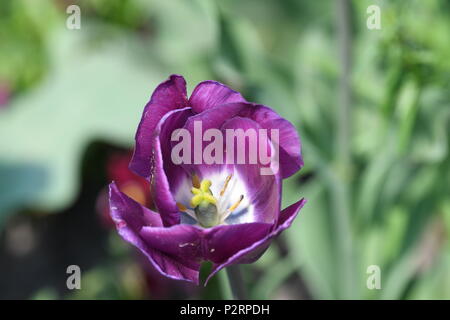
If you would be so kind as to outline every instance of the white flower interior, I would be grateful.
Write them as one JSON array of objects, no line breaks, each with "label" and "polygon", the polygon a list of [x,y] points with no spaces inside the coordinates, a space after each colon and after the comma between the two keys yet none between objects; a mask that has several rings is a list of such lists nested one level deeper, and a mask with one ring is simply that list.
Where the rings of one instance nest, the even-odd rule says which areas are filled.
[{"label": "white flower interior", "polygon": [[[254,209],[245,184],[238,174],[223,171],[203,178],[202,182],[209,180],[210,184],[209,190],[212,196],[215,200],[215,205],[217,209],[218,220],[218,224],[231,224],[246,223],[254,221]],[[181,223],[201,225],[192,202],[194,195],[192,189],[199,181],[195,176],[191,178],[186,177],[178,188],[175,194],[175,198],[181,213]]]}]

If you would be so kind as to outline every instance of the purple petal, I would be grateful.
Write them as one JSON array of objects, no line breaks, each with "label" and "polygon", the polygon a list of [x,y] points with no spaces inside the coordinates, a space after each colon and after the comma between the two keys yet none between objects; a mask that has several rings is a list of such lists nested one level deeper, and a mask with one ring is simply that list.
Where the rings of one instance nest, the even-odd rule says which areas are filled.
[{"label": "purple petal", "polygon": [[[142,228],[140,234],[148,247],[155,251],[159,252],[161,256],[153,257],[162,273],[171,275],[171,277],[182,278],[189,278],[196,281],[198,280],[198,272],[202,258],[202,243],[197,228],[189,225],[176,225],[168,228],[162,227],[157,228],[149,227]],[[171,257],[173,263],[167,263],[166,257]]]},{"label": "purple petal", "polygon": [[180,181],[185,174],[183,167],[174,165],[171,159],[171,151],[170,136],[175,129],[182,127],[186,120],[192,113],[189,108],[173,110],[164,115],[155,129],[153,141],[154,151],[151,163],[151,188],[154,202],[161,216],[165,226],[170,226],[180,223],[180,216],[178,208],[171,189],[171,183],[176,184]]},{"label": "purple petal", "polygon": [[217,264],[225,263],[229,259],[242,250],[250,246],[254,243],[266,238],[270,232],[272,225],[267,223],[259,223],[247,223],[231,225],[222,225],[209,229],[204,229],[203,234],[204,245],[207,250],[204,254],[205,259]]},{"label": "purple petal", "polygon": [[[181,225],[166,229],[162,228],[162,224],[158,214],[144,207],[127,196],[118,189],[115,183],[110,184],[110,208],[111,214],[115,222],[119,233],[125,241],[129,242],[138,248],[149,260],[158,271],[170,278],[198,283],[199,268],[200,266],[195,257],[180,251],[180,256],[172,255],[173,251],[173,243],[169,241],[184,241],[195,242],[195,233],[189,232]],[[150,230],[154,230],[152,237]],[[187,260],[187,256],[192,258]],[[186,250],[192,250],[192,247]]]},{"label": "purple petal", "polygon": [[242,103],[232,103],[218,106],[206,110],[200,114],[195,115],[189,118],[184,127],[186,129],[190,132],[193,137],[194,131],[194,124],[196,121],[200,121],[202,125],[203,132],[209,129],[214,128],[220,129],[224,122],[229,119],[239,115],[242,110],[245,109],[246,105]]},{"label": "purple petal", "polygon": [[150,176],[150,161],[153,145],[152,141],[155,128],[162,117],[168,112],[172,110],[188,106],[186,94],[186,84],[184,78],[178,75],[171,75],[169,79],[159,85],[154,91],[150,100],[145,107],[136,135],[136,144],[133,157],[130,163],[130,169],[142,177],[147,178]]},{"label": "purple petal", "polygon": [[[235,173],[234,176],[242,180],[246,186],[247,192],[244,196],[254,207],[253,217],[253,221],[258,222],[274,223],[277,219],[281,203],[281,187],[280,178],[278,174],[263,175],[261,169],[270,169],[271,162],[264,165],[258,162],[259,146],[260,146],[258,133],[261,128],[259,124],[248,118],[243,118],[238,116],[224,121],[220,128],[223,136],[226,136],[226,130],[230,129],[233,130],[240,129],[245,131],[250,129],[257,133],[253,136],[247,137],[244,146],[237,146],[238,139],[234,137],[234,158],[229,162],[226,161],[227,149],[226,138],[224,140],[224,164],[184,164],[178,167],[184,167],[186,172],[195,172],[202,178],[209,178],[219,173],[226,172],[225,177],[230,173]],[[256,147],[255,164],[250,164],[250,144]],[[204,128],[210,128],[208,121],[213,122],[219,117],[203,117]],[[239,164],[237,160],[238,152],[246,156],[245,164]],[[195,136],[194,129],[189,127],[192,118],[198,117],[198,115],[188,118],[187,123],[187,127],[192,129],[191,136]],[[266,149],[270,157],[270,149],[271,145],[270,141],[266,140]],[[229,218],[228,222],[232,223],[234,213]],[[191,154],[196,153],[192,144]],[[203,150],[208,142],[204,142]],[[178,174],[179,177],[184,177],[183,174]],[[231,108],[224,111],[227,112],[234,107]],[[176,189],[172,189],[174,194]]]},{"label": "purple petal", "polygon": [[[200,114],[195,115],[189,118],[183,128],[189,132],[191,137],[196,138],[195,132],[196,132],[195,128],[196,124],[201,126],[200,135],[200,140],[208,129],[216,129],[220,130],[224,122],[237,115],[241,109],[240,104],[229,104],[230,108],[227,108],[228,105],[220,105],[222,106],[208,109]],[[201,161],[201,165],[195,164],[195,160],[194,156],[197,152],[194,149],[194,144],[192,141],[191,154],[193,158],[193,164],[183,164],[183,167],[189,172],[194,172],[202,178],[218,173],[224,170],[229,171],[234,170],[223,164],[205,164],[202,158]],[[200,149],[203,151],[210,142],[205,142],[203,140]],[[223,142],[225,143],[225,138]]]},{"label": "purple petal", "polygon": [[277,224],[272,232],[271,232],[265,237],[253,243],[249,246],[244,248],[228,258],[227,260],[221,263],[217,263],[213,266],[213,270],[206,280],[205,285],[206,285],[210,278],[216,274],[217,272],[226,267],[233,264],[246,263],[251,263],[257,260],[269,246],[271,240],[290,226],[300,210],[306,202],[304,198],[286,208],[280,213],[280,217]]},{"label": "purple petal", "polygon": [[300,210],[304,206],[307,201],[304,197],[297,202],[287,207],[281,211],[276,227],[273,229],[275,229],[272,233],[276,233],[275,235],[279,234],[282,231],[286,229],[290,226]]},{"label": "purple petal", "polygon": [[218,82],[209,80],[202,82],[196,86],[189,100],[190,105],[196,113],[200,113],[206,110],[222,104],[236,102],[244,102],[246,101],[239,92],[235,91],[224,85]]},{"label": "purple petal", "polygon": [[287,120],[281,117],[270,108],[262,105],[254,105],[254,108],[247,108],[242,115],[249,117],[261,125],[262,128],[270,130],[271,129],[279,129],[279,155],[281,174],[282,178],[287,178],[299,170],[304,165],[301,153],[301,144],[299,136],[294,126]]},{"label": "purple petal", "polygon": [[256,104],[239,102],[241,103],[230,103],[217,106],[206,110],[200,114],[190,117],[184,126],[193,136],[194,130],[194,123],[199,120],[202,125],[202,133],[211,128],[220,128],[228,120],[236,116],[248,118],[252,119],[265,129],[279,129],[279,158],[281,175],[283,179],[288,177],[300,169],[303,165],[303,160],[301,156],[301,147],[300,140],[295,128],[290,122],[285,119],[281,118],[278,114],[268,107]]},{"label": "purple petal", "polygon": [[164,171],[170,184],[171,191],[174,193],[174,191],[182,181],[187,173],[182,166],[173,163],[172,158],[172,152],[173,148],[179,141],[171,141],[171,136],[174,131],[183,127],[189,117],[193,115],[192,108],[186,108],[173,111],[164,121],[161,121],[161,128],[159,134],[159,141],[161,145],[161,150],[164,167]]},{"label": "purple petal", "polygon": [[129,201],[130,198],[120,191],[114,182],[110,184],[110,192],[109,196],[110,206],[110,214],[117,227],[120,234],[128,239],[125,240],[132,242],[140,240],[136,238],[136,233],[138,233],[143,226],[153,226],[158,227],[162,226],[160,215],[134,201]]},{"label": "purple petal", "polygon": [[[232,162],[234,163],[234,170],[238,172],[240,177],[245,180],[248,191],[249,200],[254,206],[255,214],[255,221],[260,222],[272,223],[276,221],[280,210],[281,202],[281,182],[278,174],[263,175],[261,171],[264,167],[269,167],[269,165],[264,166],[259,163],[251,164],[249,158],[245,159],[245,164],[239,164],[237,160],[238,149],[248,156],[251,152],[250,145],[254,144],[257,155],[259,151],[260,142],[258,135],[246,137],[244,146],[238,145],[237,137],[234,140],[234,158]],[[241,129],[245,131],[249,130],[253,130],[257,133],[261,128],[258,123],[248,118],[234,117],[224,123],[221,129],[225,136],[226,129]],[[263,142],[270,145],[268,140]],[[265,150],[270,150],[268,145]]]}]

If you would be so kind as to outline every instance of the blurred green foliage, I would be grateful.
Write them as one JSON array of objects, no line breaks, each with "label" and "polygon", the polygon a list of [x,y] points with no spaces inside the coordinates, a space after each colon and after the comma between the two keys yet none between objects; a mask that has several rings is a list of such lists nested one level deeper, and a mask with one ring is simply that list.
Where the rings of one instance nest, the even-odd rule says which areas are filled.
[{"label": "blurred green foliage", "polygon": [[[0,229],[8,215],[26,207],[51,212],[69,206],[79,192],[80,160],[88,145],[95,139],[126,147],[132,146],[135,129],[145,103],[155,86],[173,72],[184,75],[191,90],[198,81],[213,79],[223,82],[242,92],[247,99],[270,106],[295,124],[301,135],[306,168],[284,182],[284,207],[305,196],[308,202],[293,226],[282,236],[279,246],[273,245],[260,261],[246,268],[251,298],[281,298],[289,278],[300,277],[311,297],[322,299],[347,298],[394,299],[417,298],[450,298],[450,172],[449,168],[450,82],[450,4],[445,0],[376,1],[360,0],[350,2],[350,77],[351,99],[345,124],[339,116],[339,95],[342,67],[339,51],[338,1],[253,0],[245,1],[175,0],[167,1],[79,0],[82,16],[82,30],[65,29],[66,1],[47,1],[3,0],[0,5],[0,80],[8,83],[14,94],[0,115]],[[113,271],[102,268],[89,273],[90,282],[104,284],[84,292],[79,298],[117,297],[140,297],[113,283]],[[366,288],[367,268],[377,264],[382,270],[382,290],[370,290]],[[366,9],[371,3],[381,6],[381,30],[368,30]],[[341,126],[348,127],[349,155],[343,162],[337,155],[341,147],[335,137]],[[53,293],[44,288],[36,298],[52,297]],[[111,288],[116,294],[103,294]]]}]

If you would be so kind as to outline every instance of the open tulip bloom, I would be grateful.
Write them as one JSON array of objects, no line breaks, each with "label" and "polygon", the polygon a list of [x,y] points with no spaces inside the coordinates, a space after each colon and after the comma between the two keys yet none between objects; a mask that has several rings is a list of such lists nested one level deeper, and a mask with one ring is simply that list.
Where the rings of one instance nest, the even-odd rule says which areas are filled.
[{"label": "open tulip bloom", "polygon": [[218,82],[205,81],[197,85],[191,96],[187,98],[185,79],[181,76],[173,75],[157,87],[145,108],[136,135],[135,151],[129,169],[150,181],[152,194],[157,213],[134,201],[119,190],[114,181],[110,186],[110,212],[119,233],[125,240],[136,246],[163,275],[175,279],[191,281],[198,284],[201,261],[212,261],[213,269],[207,280],[221,269],[234,264],[255,262],[264,252],[273,238],[290,226],[304,203],[304,198],[281,211],[282,179],[289,177],[303,166],[299,137],[293,125],[268,107],[248,102],[237,92]]}]

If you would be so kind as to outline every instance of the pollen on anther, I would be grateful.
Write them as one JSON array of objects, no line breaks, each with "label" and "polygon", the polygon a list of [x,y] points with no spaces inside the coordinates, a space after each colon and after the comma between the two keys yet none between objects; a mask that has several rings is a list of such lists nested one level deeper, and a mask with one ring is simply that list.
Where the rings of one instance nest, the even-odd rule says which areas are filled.
[{"label": "pollen on anther", "polygon": [[193,187],[198,188],[200,188],[200,180],[197,174],[194,173],[192,176],[192,183]]},{"label": "pollen on anther", "polygon": [[223,187],[221,191],[220,192],[220,196],[223,196],[226,190],[230,180],[231,180],[232,176],[232,174],[231,174],[229,175],[228,175],[226,179]]},{"label": "pollen on anther", "polygon": [[179,210],[183,212],[186,212],[187,209],[186,206],[185,206],[182,204],[178,202],[176,204]]},{"label": "pollen on anther", "polygon": [[231,212],[233,212],[239,205],[242,201],[244,197],[245,196],[241,195],[238,201],[234,204],[228,209]]}]

